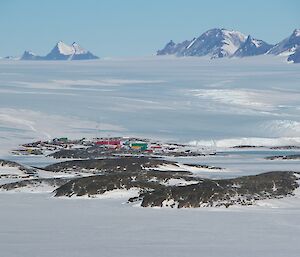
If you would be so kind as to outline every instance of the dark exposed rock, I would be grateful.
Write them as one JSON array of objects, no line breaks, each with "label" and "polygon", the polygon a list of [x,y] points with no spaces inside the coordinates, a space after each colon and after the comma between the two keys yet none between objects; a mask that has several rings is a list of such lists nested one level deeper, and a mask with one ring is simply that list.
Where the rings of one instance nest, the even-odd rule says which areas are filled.
[{"label": "dark exposed rock", "polygon": [[293,172],[271,172],[253,176],[240,177],[234,179],[218,180],[204,180],[195,185],[191,185],[175,187],[165,187],[143,194],[143,198],[141,206],[145,207],[166,206],[182,208],[199,207],[216,207],[223,206],[227,207],[238,204],[243,205],[252,205],[255,201],[259,200],[277,198],[281,198],[292,194],[294,190],[298,187],[297,178]]},{"label": "dark exposed rock", "polygon": [[19,169],[19,170],[24,172],[24,173],[32,175],[36,173],[36,170],[35,169],[31,167],[27,167],[16,162],[12,161],[11,161],[0,159],[0,168],[1,170],[1,166],[15,167]]},{"label": "dark exposed rock", "polygon": [[270,149],[275,150],[287,150],[296,149],[300,149],[300,146],[288,145],[286,146],[278,146],[270,147]]},{"label": "dark exposed rock", "polygon": [[[294,172],[270,172],[252,176],[247,176],[231,179],[216,180],[204,179],[187,174],[183,174],[171,172],[164,172],[150,171],[136,172],[128,172],[108,173],[101,175],[75,179],[69,182],[55,190],[55,196],[82,196],[84,195],[91,196],[104,193],[116,189],[126,189],[137,188],[140,192],[138,196],[129,199],[128,202],[141,201],[141,207],[161,207],[165,206],[183,208],[210,207],[218,207],[223,206],[228,207],[232,205],[250,205],[258,200],[280,198],[292,195],[294,190],[298,187],[297,178]],[[185,181],[187,185],[168,185],[169,179],[177,179]]]},{"label": "dark exposed rock", "polygon": [[161,165],[171,164],[177,166],[176,162],[169,161],[157,158],[143,157],[135,157],[131,156],[129,157],[123,157],[107,158],[99,159],[77,160],[67,161],[54,164],[45,167],[45,169],[54,172],[77,171],[83,171],[85,170],[89,172],[95,171],[95,173],[104,172],[122,172],[126,171],[131,172],[139,172],[146,169],[154,169]]},{"label": "dark exposed rock", "polygon": [[233,56],[238,57],[243,57],[259,55],[265,54],[268,51],[274,46],[265,42],[265,41],[253,38],[249,35],[246,40],[234,54]]},{"label": "dark exposed rock", "polygon": [[5,160],[0,159],[0,168],[1,166],[4,167],[2,166],[16,167],[20,169],[20,170],[24,170],[28,169],[24,166],[16,162]]},{"label": "dark exposed rock", "polygon": [[21,60],[41,60],[44,58],[42,57],[37,55],[30,51],[24,51],[23,56],[22,54]]},{"label": "dark exposed rock", "polygon": [[[112,156],[118,154],[118,151],[111,149],[112,150],[101,148],[103,147],[96,146],[92,146],[87,148],[71,149],[64,149],[54,152],[48,156],[53,157],[57,159],[61,158],[65,158],[84,159],[91,159],[107,157]],[[126,154],[126,152],[123,153]]]},{"label": "dark exposed rock", "polygon": [[[92,159],[108,157],[117,156],[129,156],[127,155],[136,156],[162,156],[181,157],[204,156],[205,154],[198,152],[194,152],[189,150],[183,151],[166,152],[160,153],[162,152],[154,153],[156,152],[137,151],[133,151],[129,149],[110,149],[104,148],[100,146],[95,145],[87,148],[71,149],[63,149],[50,154],[49,156],[58,159],[62,158],[85,159]],[[174,146],[180,146],[179,144]]]},{"label": "dark exposed rock", "polygon": [[239,145],[231,147],[232,148],[242,149],[245,148],[260,148],[264,146],[247,145]]},{"label": "dark exposed rock", "polygon": [[187,181],[201,180],[200,178],[196,178],[174,172],[164,172],[149,171],[145,172],[133,172],[111,173],[75,179],[69,182],[55,190],[55,196],[81,196],[86,195],[90,196],[104,193],[116,189],[125,189],[138,188],[141,193],[150,190],[155,190],[160,188],[165,187],[162,183],[168,182],[167,181],[172,178],[175,179],[181,179],[183,178]]},{"label": "dark exposed rock", "polygon": [[220,170],[223,168],[219,167],[212,166],[200,164],[185,164],[183,165],[197,168],[207,169],[216,170]]},{"label": "dark exposed rock", "polygon": [[[88,196],[93,197],[114,190],[128,190],[132,189],[136,190],[137,195],[129,199],[128,202],[141,202],[141,207],[163,207],[186,208],[231,206],[232,205],[251,205],[259,200],[281,198],[293,195],[293,191],[299,186],[298,181],[300,173],[292,172],[270,172],[252,176],[247,176],[229,179],[204,179],[190,172],[180,170],[183,164],[179,165],[178,163],[157,158],[143,157],[120,157],[100,159],[75,160],[58,163],[47,166],[45,170],[56,172],[70,172],[74,174],[94,171],[96,175],[85,177],[74,176],[71,178],[46,178],[28,179],[0,186],[1,190],[12,190],[20,188],[28,188],[34,190],[44,186],[49,186],[56,189],[54,191],[56,197],[65,196]],[[0,165],[19,167],[21,169],[31,171],[31,167],[27,168],[17,163],[8,161],[1,160]],[[221,168],[204,165],[184,164],[184,165],[198,168],[215,169]],[[178,171],[168,171],[168,167],[176,168],[177,165]],[[159,171],[162,166],[167,169],[165,171]]]},{"label": "dark exposed rock", "polygon": [[300,29],[295,29],[291,35],[275,45],[275,46],[268,51],[268,54],[272,54],[277,55],[281,54],[285,52],[288,52],[292,54],[300,45]]},{"label": "dark exposed rock", "polygon": [[300,155],[298,154],[294,154],[296,155],[287,155],[273,156],[269,156],[264,159],[271,160],[300,160]]},{"label": "dark exposed rock", "polygon": [[0,185],[0,189],[8,191],[11,190],[27,187],[33,188],[41,186],[42,184],[54,187],[55,188],[59,187],[63,185],[71,180],[70,178],[45,178],[41,179],[31,179],[19,181],[17,182]]},{"label": "dark exposed rock", "polygon": [[300,63],[300,45],[295,52],[296,53],[291,54],[288,58],[288,62],[289,61],[296,63]]}]

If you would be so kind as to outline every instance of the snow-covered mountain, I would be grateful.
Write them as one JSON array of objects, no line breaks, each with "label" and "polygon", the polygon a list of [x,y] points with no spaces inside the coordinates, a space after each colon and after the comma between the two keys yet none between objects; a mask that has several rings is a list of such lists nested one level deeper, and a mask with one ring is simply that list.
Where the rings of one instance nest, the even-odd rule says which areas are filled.
[{"label": "snow-covered mountain", "polygon": [[44,58],[41,56],[39,56],[34,53],[30,51],[24,51],[24,52],[20,59],[23,60],[41,60]]},{"label": "snow-covered mountain", "polygon": [[300,46],[300,29],[295,29],[291,35],[283,40],[277,44],[272,48],[268,51],[268,54],[281,55],[288,56],[295,53],[296,49]]},{"label": "snow-covered mountain", "polygon": [[47,60],[66,60],[71,59],[72,56],[75,52],[74,48],[72,46],[68,45],[61,41],[59,41],[53,48],[45,57],[44,59]]},{"label": "snow-covered mountain", "polygon": [[78,44],[74,42],[71,46],[61,41],[60,40],[46,56],[41,56],[37,55],[30,51],[25,51],[22,56],[20,60],[82,60],[97,59],[99,58],[83,48]]},{"label": "snow-covered mountain", "polygon": [[212,58],[233,57],[243,57],[267,54],[286,56],[288,61],[296,63],[300,63],[300,29],[295,29],[291,35],[275,45],[272,45],[262,40],[253,38],[250,35],[246,38],[244,34],[240,32],[224,29],[215,28],[207,31],[197,38],[190,40],[186,40],[180,43],[175,44],[172,40],[162,49],[157,51],[157,55],[193,56],[208,56]]},{"label": "snow-covered mountain", "polygon": [[59,41],[54,47],[49,54],[48,54],[43,58],[46,60],[79,60],[94,59],[98,59],[98,57],[94,55],[90,52],[86,50],[76,43],[75,42],[71,45],[68,45],[61,41]]},{"label": "snow-covered mountain", "polygon": [[94,55],[89,51],[86,50],[79,45],[75,42],[72,44],[72,48],[73,46],[75,52],[72,57],[72,60],[80,60],[95,59],[99,59],[99,57]]},{"label": "snow-covered mountain", "polygon": [[161,50],[159,50],[157,51],[157,55],[177,55],[179,56],[184,55],[184,50],[189,46],[192,41],[187,40],[177,44],[175,43],[172,40],[168,43],[167,43],[165,47]]},{"label": "snow-covered mountain", "polygon": [[233,56],[238,57],[242,57],[259,55],[264,54],[270,50],[270,49],[274,46],[265,42],[265,41],[253,38],[249,35],[246,40],[241,46],[234,54]]},{"label": "snow-covered mountain", "polygon": [[228,56],[232,56],[237,50],[246,40],[246,36],[240,32],[223,29],[216,28],[207,31],[197,38],[189,41],[183,41],[182,43],[176,44],[172,41],[167,44],[164,49],[157,51],[157,55],[166,55],[170,54],[178,56],[209,56],[212,58],[219,58]]}]

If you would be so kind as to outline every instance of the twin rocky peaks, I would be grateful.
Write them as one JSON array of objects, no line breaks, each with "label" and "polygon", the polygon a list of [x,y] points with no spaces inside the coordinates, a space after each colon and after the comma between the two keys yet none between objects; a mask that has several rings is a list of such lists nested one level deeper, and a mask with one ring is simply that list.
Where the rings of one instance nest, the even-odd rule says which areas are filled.
[{"label": "twin rocky peaks", "polygon": [[34,52],[26,51],[24,52],[21,58],[21,60],[84,60],[97,59],[100,58],[94,55],[90,52],[86,50],[76,43],[75,42],[71,45],[65,44],[64,42],[60,41],[59,41],[51,51],[45,56],[40,56],[33,53]]},{"label": "twin rocky peaks", "polygon": [[262,40],[252,38],[249,34],[248,38],[241,32],[215,28],[207,31],[198,37],[191,40],[186,40],[180,43],[175,44],[172,40],[161,50],[157,51],[157,55],[193,56],[209,56],[210,58],[235,57],[243,57],[268,54],[287,56],[287,60],[295,63],[300,62],[300,30],[298,29],[294,30],[292,34],[288,37],[275,45],[269,44]]}]

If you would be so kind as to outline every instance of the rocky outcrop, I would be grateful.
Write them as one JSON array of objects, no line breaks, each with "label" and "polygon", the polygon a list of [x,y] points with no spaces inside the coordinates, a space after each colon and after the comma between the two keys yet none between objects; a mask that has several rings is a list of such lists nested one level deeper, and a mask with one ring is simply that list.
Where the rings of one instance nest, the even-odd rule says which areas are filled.
[{"label": "rocky outcrop", "polygon": [[205,154],[201,152],[188,150],[169,152],[156,152],[136,151],[128,150],[120,148],[121,149],[112,149],[100,147],[96,145],[97,146],[91,146],[86,148],[68,149],[62,149],[48,155],[50,157],[58,159],[62,159],[66,158],[71,159],[92,159],[108,157],[117,156],[130,156],[128,155],[135,156],[163,156],[180,157],[214,155],[214,153]]},{"label": "rocky outcrop", "polygon": [[294,154],[296,155],[286,155],[270,156],[269,156],[264,159],[271,160],[300,160],[300,155],[298,154]]},{"label": "rocky outcrop", "polygon": [[0,159],[0,169],[1,171],[1,167],[14,167],[23,172],[27,174],[34,174],[36,173],[36,169],[31,167],[25,166],[13,161],[11,161]]},{"label": "rocky outcrop", "polygon": [[[143,207],[197,208],[202,207],[228,207],[234,205],[251,205],[261,200],[281,198],[293,195],[295,189],[299,187],[300,173],[284,171],[280,172],[270,172],[257,175],[226,179],[208,179],[202,178],[196,173],[192,173],[189,168],[194,171],[200,169],[212,170],[221,168],[197,164],[184,164],[158,158],[129,156],[131,157],[114,157],[99,159],[75,160],[48,165],[44,169],[49,172],[53,172],[53,178],[39,177],[38,172],[36,178],[28,178],[12,183],[5,184],[0,186],[0,190],[9,190],[37,192],[54,192],[55,197],[79,197],[83,196],[94,197],[109,194],[115,190],[127,191],[134,190],[134,196],[128,196],[128,202],[137,202]],[[29,172],[35,168],[26,167],[14,162],[1,160],[0,165],[18,168]],[[73,176],[63,177],[61,173],[68,173]],[[55,177],[56,172],[60,174]]]},{"label": "rocky outcrop", "polygon": [[[290,172],[273,172],[265,173],[253,176],[248,176],[231,179],[214,180],[208,179],[204,179],[188,174],[183,174],[171,172],[163,172],[151,171],[147,172],[135,172],[111,173],[95,176],[75,179],[69,182],[55,190],[55,196],[91,196],[100,195],[106,192],[118,189],[123,189],[128,190],[134,188],[139,189],[139,194],[127,200],[130,202],[140,201],[142,207],[161,207],[184,208],[213,207],[219,207],[223,206],[228,207],[232,205],[251,205],[260,200],[288,197],[292,195],[294,190],[299,186],[297,174]],[[171,183],[171,180],[180,181],[180,183]]]},{"label": "rocky outcrop", "polygon": [[52,172],[81,171],[85,170],[90,173],[91,171],[95,171],[96,173],[103,172],[101,173],[108,172],[122,172],[126,171],[131,172],[139,172],[145,170],[152,169],[156,169],[163,165],[171,165],[179,168],[178,164],[175,162],[165,160],[157,158],[143,157],[135,157],[129,156],[131,157],[121,157],[109,158],[97,159],[79,160],[75,160],[57,163],[47,166],[44,169]]},{"label": "rocky outcrop", "polygon": [[10,191],[13,190],[17,190],[21,191],[26,188],[31,190],[34,191],[39,191],[38,188],[43,188],[47,187],[49,191],[52,191],[57,188],[63,185],[71,180],[71,178],[41,178],[39,179],[32,179],[24,180],[16,182],[0,185],[0,190]]},{"label": "rocky outcrop", "polygon": [[204,180],[194,185],[190,185],[179,187],[166,187],[143,194],[141,206],[146,207],[165,207],[163,206],[181,208],[214,207],[218,207],[223,206],[228,207],[232,205],[251,205],[255,203],[255,201],[267,199],[282,198],[293,194],[293,191],[298,187],[297,178],[293,172],[271,172],[253,176],[249,176],[232,179],[218,180]]},{"label": "rocky outcrop", "polygon": [[184,180],[187,183],[196,183],[202,179],[196,178],[185,175],[178,172],[163,172],[149,171],[147,172],[132,172],[110,173],[100,175],[81,178],[75,179],[69,182],[55,190],[55,196],[90,196],[94,196],[117,189],[123,189],[128,190],[134,188],[139,189],[141,194],[144,192],[149,191],[156,190],[165,187],[165,185],[170,179],[174,179],[182,181]]}]

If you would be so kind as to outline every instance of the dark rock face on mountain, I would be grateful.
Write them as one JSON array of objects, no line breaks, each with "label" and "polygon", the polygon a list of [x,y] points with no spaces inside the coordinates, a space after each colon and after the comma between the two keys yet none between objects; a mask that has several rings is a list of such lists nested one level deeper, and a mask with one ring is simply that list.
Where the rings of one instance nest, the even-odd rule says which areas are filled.
[{"label": "dark rock face on mountain", "polygon": [[241,46],[234,54],[233,56],[238,57],[243,57],[261,55],[266,53],[274,46],[267,43],[262,40],[252,38],[250,35],[247,38],[247,40]]},{"label": "dark rock face on mountain", "polygon": [[166,45],[162,50],[158,50],[157,53],[157,55],[174,55],[181,56],[185,55],[185,51],[187,48],[195,39],[191,40],[193,41],[186,40],[182,42],[177,44],[172,41],[172,40],[168,43]]},{"label": "dark rock face on mountain", "polygon": [[41,56],[39,56],[30,51],[24,51],[23,56],[22,54],[21,60],[41,60],[44,58]]},{"label": "dark rock face on mountain", "polygon": [[54,47],[44,58],[46,60],[67,60],[73,55],[74,51],[74,49],[70,46],[66,44],[61,41],[59,41]]},{"label": "dark rock face on mountain", "polygon": [[298,47],[294,54],[293,54],[288,57],[288,61],[290,61],[296,63],[300,63],[300,47]]}]

